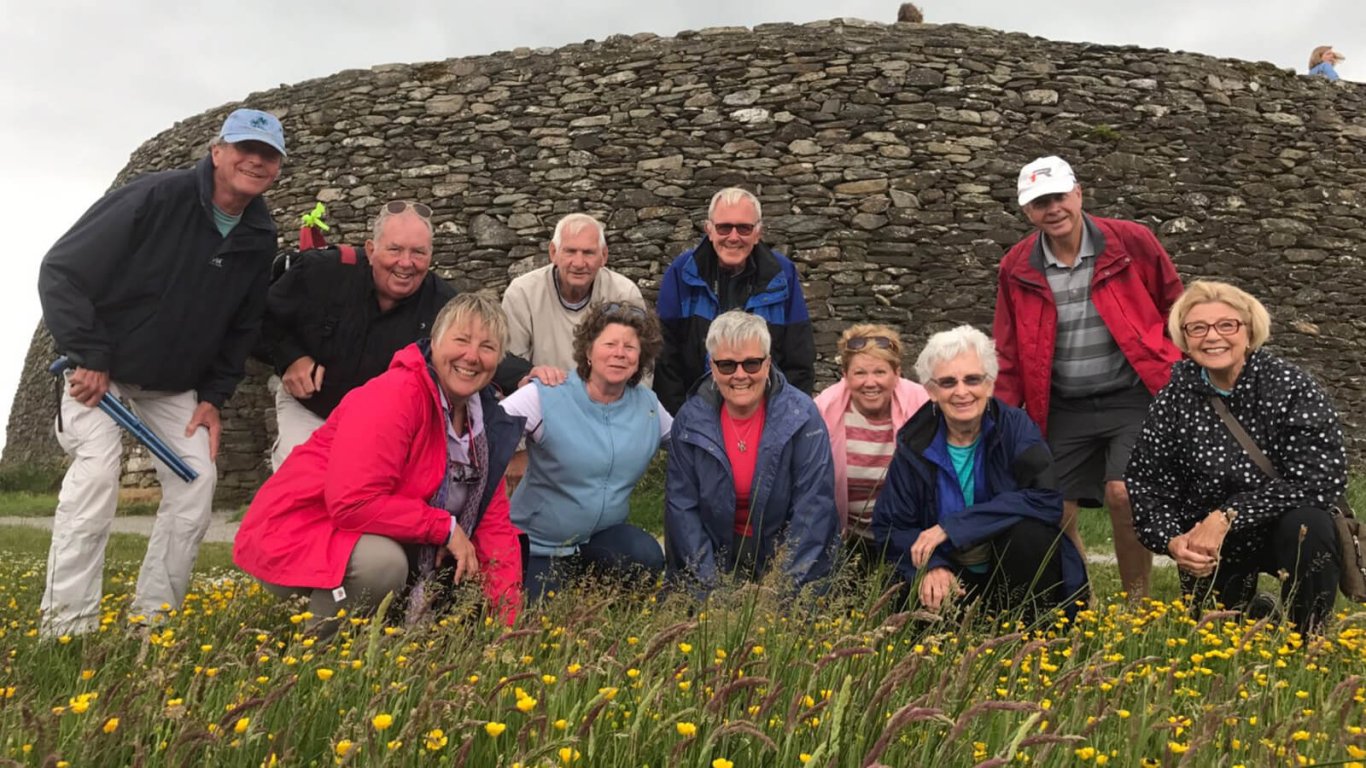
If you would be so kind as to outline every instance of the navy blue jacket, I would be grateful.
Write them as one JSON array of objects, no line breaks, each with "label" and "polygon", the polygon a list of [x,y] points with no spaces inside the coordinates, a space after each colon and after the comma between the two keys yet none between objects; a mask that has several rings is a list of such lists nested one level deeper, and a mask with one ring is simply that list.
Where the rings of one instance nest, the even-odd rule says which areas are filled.
[{"label": "navy blue jacket", "polygon": [[[829,575],[838,538],[839,516],[833,497],[834,473],[828,434],[821,415],[811,399],[788,384],[782,374],[770,368],[765,422],[758,450],[750,506],[750,522],[758,538],[756,572],[763,573],[779,546],[785,546],[784,571],[797,589]],[[666,477],[665,534],[666,578],[672,583],[704,591],[713,587],[733,545],[736,501],[732,470],[724,447],[720,421],[721,396],[710,377],[684,405],[673,422]]]},{"label": "navy blue jacket", "polygon": [[[713,319],[728,307],[722,308],[712,281],[717,271],[717,256],[710,240],[704,237],[699,245],[677,257],[667,270],[661,284],[656,303],[663,330],[664,346],[654,372],[654,388],[663,406],[675,415],[679,412],[693,386],[707,371],[706,334]],[[796,269],[790,259],[758,242],[749,257],[753,264],[753,287],[741,308],[766,320],[772,340],[771,353],[773,363],[796,389],[810,395],[814,386],[815,345],[810,319]]]},{"label": "navy blue jacket", "polygon": [[276,228],[263,197],[249,202],[238,225],[225,238],[215,226],[212,204],[214,183],[212,159],[206,156],[195,168],[147,174],[108,194],[90,208],[44,257],[39,272],[39,291],[44,321],[60,351],[76,365],[109,373],[113,381],[168,391],[196,391],[200,400],[221,407],[245,374],[245,361],[258,336],[265,308],[269,271],[276,248]]},{"label": "navy blue jacket", "polygon": [[[899,431],[895,453],[888,470],[886,484],[876,501],[871,528],[878,548],[882,550],[907,582],[914,581],[917,572],[910,559],[910,549],[920,534],[938,523],[949,537],[931,556],[925,567],[926,571],[945,566],[956,573],[962,569],[950,558],[953,552],[966,550],[995,538],[1024,519],[1035,519],[1053,526],[1060,526],[1063,498],[1056,486],[1051,455],[1036,425],[1025,412],[992,397],[983,416],[974,481],[975,504],[965,508],[958,481],[947,452],[946,427],[942,414],[933,402],[926,403]],[[1059,536],[1065,590],[1068,595],[1083,595],[1087,581],[1084,563],[1069,537]]]}]

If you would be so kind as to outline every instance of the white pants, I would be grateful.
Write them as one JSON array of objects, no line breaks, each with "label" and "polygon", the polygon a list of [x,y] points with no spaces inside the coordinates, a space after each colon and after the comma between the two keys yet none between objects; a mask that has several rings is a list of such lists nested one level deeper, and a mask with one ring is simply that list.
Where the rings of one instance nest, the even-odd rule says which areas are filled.
[{"label": "white pants", "polygon": [[286,391],[278,377],[272,376],[268,382],[268,387],[274,395],[277,425],[277,438],[272,448],[271,458],[272,470],[277,471],[294,449],[308,440],[314,432],[323,425],[324,419],[306,408]]},{"label": "white pants", "polygon": [[[117,505],[122,453],[122,429],[103,411],[80,404],[64,390],[61,405],[62,429],[56,433],[59,443],[73,461],[63,480],[54,519],[45,590],[41,603],[43,637],[96,631],[100,621],[104,551]],[[197,405],[195,393],[149,391],[133,385],[112,384],[110,390],[128,403],[137,416],[200,475],[193,483],[184,482],[159,460],[154,461],[162,496],[128,615],[144,615],[149,621],[165,610],[179,608],[187,592],[198,547],[209,526],[217,474],[210,459],[208,430],[200,428],[189,439],[183,435]]]}]

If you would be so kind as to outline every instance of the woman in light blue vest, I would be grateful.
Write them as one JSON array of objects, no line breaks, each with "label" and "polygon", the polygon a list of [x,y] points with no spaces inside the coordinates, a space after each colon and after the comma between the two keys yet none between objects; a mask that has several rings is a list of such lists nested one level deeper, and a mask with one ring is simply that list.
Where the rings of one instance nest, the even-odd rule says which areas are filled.
[{"label": "woman in light blue vest", "polygon": [[658,317],[634,303],[611,303],[594,306],[574,333],[575,369],[561,386],[548,386],[538,381],[523,387],[500,404],[511,415],[525,417],[529,468],[511,499],[511,521],[531,539],[524,584],[532,601],[590,572],[597,576],[647,588],[654,587],[664,566],[662,550],[655,536],[627,522],[630,494],[669,433],[673,421],[649,387],[638,386],[643,376],[651,370],[663,344]]}]

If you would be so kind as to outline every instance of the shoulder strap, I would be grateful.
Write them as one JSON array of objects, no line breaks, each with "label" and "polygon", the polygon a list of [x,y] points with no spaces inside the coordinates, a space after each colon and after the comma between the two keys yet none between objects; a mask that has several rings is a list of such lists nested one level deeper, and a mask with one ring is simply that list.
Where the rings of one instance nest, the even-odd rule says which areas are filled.
[{"label": "shoulder strap", "polygon": [[1274,479],[1280,479],[1279,474],[1268,458],[1261,450],[1229,410],[1221,397],[1216,395],[1210,398],[1211,405],[1240,445],[1258,467],[1269,476]]},{"label": "shoulder strap", "polygon": [[356,250],[353,246],[345,244],[339,244],[334,247],[338,248],[340,261],[344,264],[349,265],[355,265],[357,262],[357,257]]}]

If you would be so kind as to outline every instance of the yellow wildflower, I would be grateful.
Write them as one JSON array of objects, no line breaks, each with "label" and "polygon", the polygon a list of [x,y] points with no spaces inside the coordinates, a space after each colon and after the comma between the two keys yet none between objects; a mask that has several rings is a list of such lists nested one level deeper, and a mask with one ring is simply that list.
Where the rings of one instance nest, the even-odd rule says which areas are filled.
[{"label": "yellow wildflower", "polygon": [[485,732],[491,737],[496,738],[504,732],[507,727],[504,723],[498,722],[489,722],[484,725]]},{"label": "yellow wildflower", "polygon": [[342,739],[336,744],[334,749],[335,753],[338,757],[344,757],[353,749],[353,742],[347,739]]},{"label": "yellow wildflower", "polygon": [[115,717],[110,717],[104,724],[102,729],[105,734],[112,734],[119,728],[119,718]]},{"label": "yellow wildflower", "polygon": [[712,768],[733,768],[734,764],[732,761],[724,758],[715,758],[711,764]]},{"label": "yellow wildflower", "polygon": [[250,718],[245,716],[238,719],[234,726],[234,732],[239,735],[243,734],[247,731],[250,723]]},{"label": "yellow wildflower", "polygon": [[424,746],[427,751],[436,751],[441,749],[448,744],[448,738],[442,729],[438,728],[430,731],[426,734]]},{"label": "yellow wildflower", "polygon": [[334,676],[334,670],[327,668],[319,668],[315,670],[316,677],[322,681],[328,681]]},{"label": "yellow wildflower", "polygon": [[676,724],[676,730],[679,736],[686,738],[690,738],[696,735],[697,727],[693,722],[680,722]]},{"label": "yellow wildflower", "polygon": [[374,728],[379,731],[384,731],[393,725],[393,719],[392,715],[385,713],[375,715],[371,722]]},{"label": "yellow wildflower", "polygon": [[563,747],[558,750],[558,755],[562,763],[567,765],[580,759],[581,754],[578,750],[567,747]]}]

